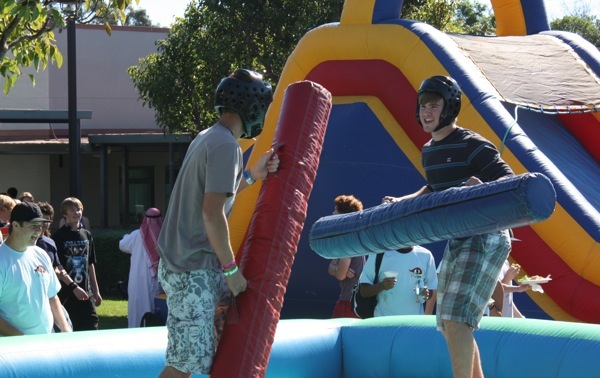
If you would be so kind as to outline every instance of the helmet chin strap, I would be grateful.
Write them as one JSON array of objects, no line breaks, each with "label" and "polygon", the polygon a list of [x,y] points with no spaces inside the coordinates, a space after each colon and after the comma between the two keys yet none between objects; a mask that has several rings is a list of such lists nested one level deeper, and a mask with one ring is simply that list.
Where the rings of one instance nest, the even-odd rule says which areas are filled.
[{"label": "helmet chin strap", "polygon": [[439,131],[445,127],[450,126],[450,124],[446,124],[448,125],[438,125],[438,126],[435,130],[434,128],[434,132],[435,132]]}]

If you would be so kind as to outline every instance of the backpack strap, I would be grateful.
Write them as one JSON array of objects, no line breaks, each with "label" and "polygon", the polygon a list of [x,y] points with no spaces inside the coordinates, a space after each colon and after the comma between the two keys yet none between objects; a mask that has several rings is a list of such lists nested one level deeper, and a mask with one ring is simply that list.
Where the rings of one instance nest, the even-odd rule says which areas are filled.
[{"label": "backpack strap", "polygon": [[378,276],[384,253],[379,253],[376,255],[375,266],[375,275],[373,284],[376,284],[378,281]]}]

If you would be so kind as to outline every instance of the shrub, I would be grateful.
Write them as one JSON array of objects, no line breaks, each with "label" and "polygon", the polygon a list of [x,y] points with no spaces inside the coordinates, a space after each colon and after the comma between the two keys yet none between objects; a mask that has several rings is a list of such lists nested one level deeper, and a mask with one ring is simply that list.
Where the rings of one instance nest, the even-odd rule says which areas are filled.
[{"label": "shrub", "polygon": [[123,236],[134,230],[127,228],[112,228],[110,229],[94,229],[91,231],[95,246],[96,252],[96,275],[101,295],[107,294],[119,294],[118,283],[128,279],[130,264],[130,255],[119,250],[119,242]]}]

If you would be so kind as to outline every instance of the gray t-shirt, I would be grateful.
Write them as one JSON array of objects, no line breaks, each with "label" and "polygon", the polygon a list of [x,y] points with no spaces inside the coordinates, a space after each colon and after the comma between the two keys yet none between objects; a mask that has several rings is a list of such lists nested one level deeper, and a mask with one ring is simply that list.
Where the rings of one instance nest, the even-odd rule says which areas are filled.
[{"label": "gray t-shirt", "polygon": [[243,163],[242,150],[230,130],[217,123],[199,134],[191,143],[174,186],[157,244],[157,251],[168,269],[175,272],[183,272],[206,268],[220,268],[220,264],[206,234],[202,213],[203,202],[205,193],[228,193],[225,208],[226,215],[229,216],[242,175]]}]

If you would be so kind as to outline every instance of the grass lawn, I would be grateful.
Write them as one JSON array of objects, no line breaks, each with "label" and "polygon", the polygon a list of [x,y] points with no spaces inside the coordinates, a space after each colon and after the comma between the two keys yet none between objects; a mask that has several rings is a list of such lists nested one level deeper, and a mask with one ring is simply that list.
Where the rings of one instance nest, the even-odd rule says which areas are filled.
[{"label": "grass lawn", "polygon": [[106,296],[108,297],[103,297],[102,304],[96,308],[99,319],[99,330],[108,329],[127,328],[128,324],[127,319],[127,309],[128,301],[119,296]]}]

